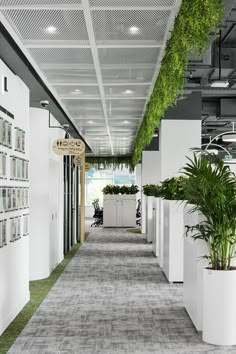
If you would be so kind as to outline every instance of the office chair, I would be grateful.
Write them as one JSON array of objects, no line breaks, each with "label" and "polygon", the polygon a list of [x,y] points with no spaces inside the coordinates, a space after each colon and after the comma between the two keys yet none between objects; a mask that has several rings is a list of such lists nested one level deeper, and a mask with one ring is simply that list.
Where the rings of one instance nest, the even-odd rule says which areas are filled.
[{"label": "office chair", "polygon": [[92,204],[93,204],[94,208],[94,213],[93,218],[96,220],[91,224],[91,228],[93,226],[97,227],[103,225],[103,208],[100,208],[99,203],[99,199],[95,199]]},{"label": "office chair", "polygon": [[136,224],[139,226],[141,226],[141,199],[138,199],[138,202],[136,212]]}]

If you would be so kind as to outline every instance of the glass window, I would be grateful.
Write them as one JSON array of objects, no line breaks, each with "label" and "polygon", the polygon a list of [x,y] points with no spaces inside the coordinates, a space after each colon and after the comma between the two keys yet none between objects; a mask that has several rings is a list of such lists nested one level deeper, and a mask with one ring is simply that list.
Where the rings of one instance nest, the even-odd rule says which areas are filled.
[{"label": "glass window", "polygon": [[86,173],[86,206],[92,206],[93,200],[98,198],[100,206],[104,205],[103,204],[103,196],[102,189],[108,184],[128,185],[135,184],[135,174],[129,172],[128,168],[119,169],[111,170],[113,169],[107,170],[98,170],[93,168]]}]

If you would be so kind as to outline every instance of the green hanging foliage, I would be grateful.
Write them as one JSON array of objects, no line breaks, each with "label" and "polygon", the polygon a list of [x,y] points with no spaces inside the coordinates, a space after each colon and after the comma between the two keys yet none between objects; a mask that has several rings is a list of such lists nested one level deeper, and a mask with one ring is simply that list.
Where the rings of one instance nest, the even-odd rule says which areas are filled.
[{"label": "green hanging foliage", "polygon": [[123,166],[124,166],[131,169],[132,171],[131,164],[131,156],[90,156],[86,157],[86,162],[87,162],[91,165],[98,165],[98,168],[103,167],[104,169],[108,169],[112,168],[116,169],[117,168],[123,168]]},{"label": "green hanging foliage", "polygon": [[224,12],[224,5],[223,0],[183,0],[179,13],[175,20],[174,27],[171,38],[167,42],[164,56],[158,76],[148,103],[146,107],[146,112],[142,123],[137,134],[134,144],[131,161],[133,167],[140,161],[142,152],[146,145],[150,144],[154,133],[155,128],[159,127],[160,122],[168,108],[176,103],[177,97],[182,93],[184,85],[184,75],[188,59],[190,53],[202,54],[206,49],[209,43],[209,36],[210,32],[215,31],[221,22]]}]

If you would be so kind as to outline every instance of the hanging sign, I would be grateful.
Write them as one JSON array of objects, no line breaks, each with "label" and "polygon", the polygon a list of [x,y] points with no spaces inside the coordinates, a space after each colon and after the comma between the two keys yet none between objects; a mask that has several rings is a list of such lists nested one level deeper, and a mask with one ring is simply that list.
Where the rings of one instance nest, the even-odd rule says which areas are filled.
[{"label": "hanging sign", "polygon": [[88,172],[90,169],[90,164],[89,163],[85,163],[85,172]]},{"label": "hanging sign", "polygon": [[81,166],[83,163],[83,157],[78,155],[74,157],[74,165],[77,166]]},{"label": "hanging sign", "polygon": [[53,142],[52,148],[55,154],[56,153],[58,155],[67,155],[65,156],[72,155],[80,155],[84,153],[85,149],[85,145],[83,141],[79,139],[58,139]]}]

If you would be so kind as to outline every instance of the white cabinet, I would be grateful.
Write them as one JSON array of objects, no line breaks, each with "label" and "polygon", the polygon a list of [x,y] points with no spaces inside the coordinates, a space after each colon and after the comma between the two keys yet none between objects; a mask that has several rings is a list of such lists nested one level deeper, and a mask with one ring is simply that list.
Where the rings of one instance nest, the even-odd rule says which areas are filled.
[{"label": "white cabinet", "polygon": [[103,227],[136,227],[136,195],[104,195],[103,208]]},{"label": "white cabinet", "polygon": [[146,199],[147,200],[146,205],[146,232],[147,242],[150,243],[152,242],[153,235],[153,205],[154,197],[152,196],[147,196]]},{"label": "white cabinet", "polygon": [[171,282],[183,282],[183,251],[184,229],[184,217],[183,212],[185,204],[184,202],[165,200],[164,203],[164,234],[163,241],[164,239],[163,248],[163,270],[167,278]]},{"label": "white cabinet", "polygon": [[[188,236],[184,238],[184,274],[183,297],[184,305],[194,325],[198,331],[202,331],[202,322],[203,300],[203,270],[208,264],[207,260],[201,257],[208,255],[208,251],[206,245],[202,240],[196,240],[195,242],[192,236],[196,231],[188,232]],[[197,212],[189,213],[193,206],[187,205],[184,212],[184,224],[190,226],[194,226],[203,221],[204,217]]]}]

